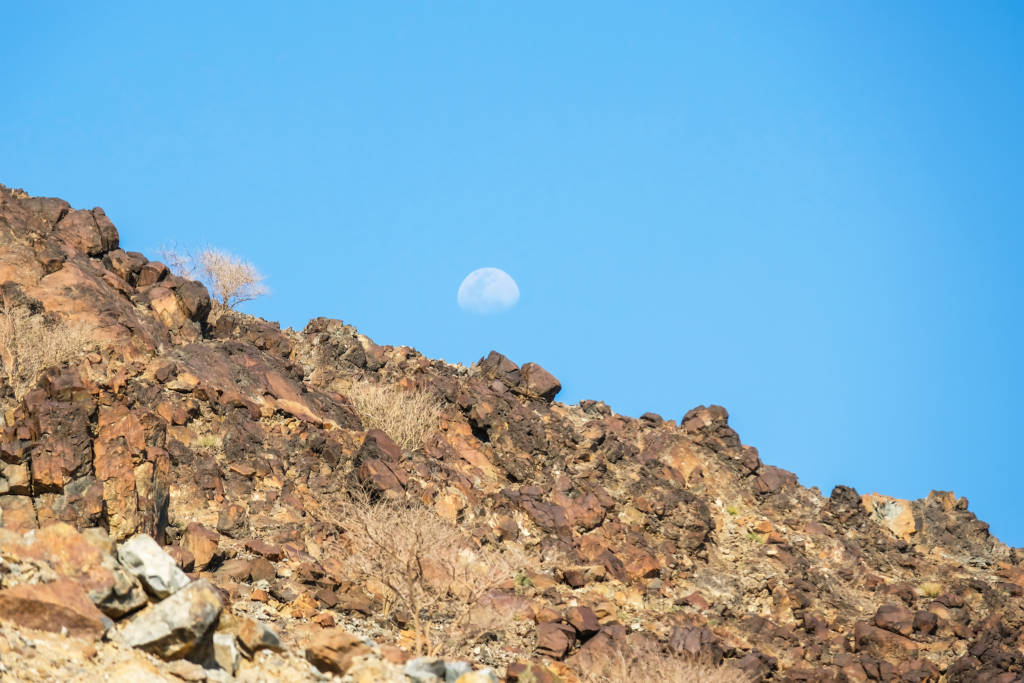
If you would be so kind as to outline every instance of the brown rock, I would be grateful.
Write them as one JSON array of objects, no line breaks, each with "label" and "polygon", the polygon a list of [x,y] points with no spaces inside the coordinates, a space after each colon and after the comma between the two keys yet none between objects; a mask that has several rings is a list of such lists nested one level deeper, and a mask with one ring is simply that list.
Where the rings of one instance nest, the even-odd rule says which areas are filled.
[{"label": "brown rock", "polygon": [[357,462],[375,459],[394,464],[399,462],[402,458],[402,450],[386,433],[379,429],[371,429],[367,434],[357,455]]},{"label": "brown rock", "polygon": [[277,575],[276,567],[271,562],[264,558],[257,558],[251,561],[250,570],[250,577],[253,582],[264,581],[273,581]]},{"label": "brown rock", "polygon": [[510,683],[560,683],[563,679],[553,673],[546,667],[539,663],[532,662],[513,662],[507,666],[507,675],[506,680]]},{"label": "brown rock", "polygon": [[914,631],[926,635],[930,635],[936,630],[938,623],[938,617],[934,612],[928,611],[919,611],[914,614],[913,627]]},{"label": "brown rock", "polygon": [[180,542],[182,550],[192,553],[194,560],[195,571],[201,571],[207,568],[215,558],[218,549],[219,535],[196,522],[192,522],[187,526]]},{"label": "brown rock", "polygon": [[573,627],[579,635],[581,639],[587,639],[599,631],[600,627],[597,617],[593,610],[588,607],[582,606],[577,606],[569,609],[566,613],[566,619]]},{"label": "brown rock", "polygon": [[909,636],[912,632],[915,619],[915,614],[908,609],[901,605],[893,604],[885,604],[877,609],[874,619],[875,625],[886,630],[905,636]]},{"label": "brown rock", "polygon": [[244,534],[247,530],[249,525],[247,511],[245,507],[238,504],[232,503],[222,508],[218,516],[217,531],[231,538],[238,538]]},{"label": "brown rock", "polygon": [[537,635],[537,642],[536,651],[539,655],[559,659],[563,658],[575,641],[575,634],[573,628],[564,624],[548,622],[538,624],[536,629]]},{"label": "brown rock", "polygon": [[547,401],[552,401],[561,389],[561,384],[556,378],[540,366],[534,363],[527,363],[521,367],[521,378],[520,387],[524,392]]},{"label": "brown rock", "polygon": [[314,635],[306,652],[306,658],[318,669],[323,672],[344,675],[351,666],[355,657],[370,653],[370,648],[366,646],[360,638],[340,628],[333,628]]},{"label": "brown rock", "polygon": [[23,584],[0,590],[0,617],[23,627],[55,632],[66,629],[69,634],[83,638],[99,638],[111,623],[97,608],[80,585],[70,579],[59,579],[51,583],[41,584]]},{"label": "brown rock", "polygon": [[237,636],[239,642],[248,653],[253,653],[262,649],[269,649],[275,651],[283,651],[284,649],[280,639],[274,631],[265,625],[247,617],[238,627]]},{"label": "brown rock", "polygon": [[385,492],[402,493],[409,477],[397,465],[393,465],[380,460],[367,460],[362,463],[358,470],[358,478],[362,484],[371,486],[378,491]]},{"label": "brown rock", "polygon": [[282,558],[283,552],[282,548],[277,545],[270,544],[258,539],[253,539],[246,542],[245,547],[252,552],[269,560],[278,561]]}]

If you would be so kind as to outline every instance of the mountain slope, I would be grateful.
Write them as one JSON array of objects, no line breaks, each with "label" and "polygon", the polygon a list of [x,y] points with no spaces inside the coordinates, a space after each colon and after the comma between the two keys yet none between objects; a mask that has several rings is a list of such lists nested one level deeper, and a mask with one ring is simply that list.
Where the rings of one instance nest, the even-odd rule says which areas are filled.
[{"label": "mountain slope", "polygon": [[[411,348],[379,346],[341,321],[315,318],[300,333],[211,304],[206,288],[120,246],[117,231],[101,209],[77,212],[60,200],[37,198],[0,186],[0,286],[10,330],[36,336],[20,350],[54,347],[49,363],[16,363],[18,340],[6,339],[4,359],[1,517],[7,543],[20,547],[22,535],[61,521],[81,530],[101,528],[113,544],[144,532],[166,545],[181,566],[217,588],[224,602],[221,631],[245,617],[274,627],[288,652],[301,651],[334,623],[374,640],[381,663],[388,643],[416,649],[414,615],[351,554],[361,531],[349,523],[378,502],[429,510],[453,525],[474,557],[514,558],[515,567],[473,598],[472,612],[459,612],[450,595],[436,602],[437,633],[494,614],[515,617],[443,650],[520,681],[592,676],[616,652],[641,652],[671,660],[693,660],[749,680],[1024,680],[1024,556],[998,542],[953,493],[934,492],[924,500],[904,501],[838,487],[827,497],[801,486],[793,474],[763,463],[729,426],[725,408],[700,406],[674,422],[649,413],[638,419],[617,415],[602,402],[557,403],[558,380],[536,364],[519,365],[493,351],[470,369],[426,358]],[[421,430],[406,444],[396,435],[370,429],[390,411]],[[359,401],[369,387],[389,388],[372,404]],[[446,558],[444,547],[427,548],[431,557]]]}]

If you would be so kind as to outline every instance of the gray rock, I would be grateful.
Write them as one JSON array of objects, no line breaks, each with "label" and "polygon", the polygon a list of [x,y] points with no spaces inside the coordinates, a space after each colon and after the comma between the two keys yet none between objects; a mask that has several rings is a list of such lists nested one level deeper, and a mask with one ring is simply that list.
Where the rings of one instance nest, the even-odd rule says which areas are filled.
[{"label": "gray rock", "polygon": [[199,580],[189,584],[169,597],[141,611],[121,626],[118,630],[120,638],[130,646],[138,648],[167,660],[178,659],[187,656],[204,645],[205,636],[216,622],[223,608],[219,594],[207,580]]},{"label": "gray rock", "polygon": [[157,598],[166,598],[186,586],[189,582],[188,576],[176,566],[175,562],[149,535],[139,534],[125,542],[118,548],[118,559],[128,572],[140,579],[146,589]]},{"label": "gray rock", "polygon": [[113,585],[99,589],[89,591],[89,597],[98,608],[106,615],[114,619],[119,619],[146,606],[148,602],[147,597],[138,580],[115,562],[112,558],[104,558],[104,565],[111,570],[114,580]]},{"label": "gray rock", "polygon": [[454,683],[462,675],[473,671],[472,666],[469,662],[461,661],[451,661],[449,662],[445,662],[445,673],[444,675],[445,683]]},{"label": "gray rock", "polygon": [[445,661],[441,658],[425,657],[421,657],[408,661],[404,668],[404,674],[414,683],[436,683],[446,680],[447,668]]}]

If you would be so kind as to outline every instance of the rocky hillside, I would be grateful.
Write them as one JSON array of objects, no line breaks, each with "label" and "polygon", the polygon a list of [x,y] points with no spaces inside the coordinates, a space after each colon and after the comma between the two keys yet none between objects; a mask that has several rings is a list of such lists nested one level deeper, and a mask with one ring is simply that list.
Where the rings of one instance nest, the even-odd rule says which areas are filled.
[{"label": "rocky hillside", "polygon": [[725,408],[699,406],[675,421],[656,415],[621,417],[602,402],[557,403],[559,383],[546,369],[492,352],[469,368],[426,358],[411,348],[380,346],[339,320],[314,319],[300,333],[211,304],[207,289],[120,245],[117,230],[101,209],[73,210],[67,203],[0,186],[0,267],[3,436],[0,445],[0,671],[12,680],[211,680],[498,681],[700,680],[719,681],[1024,681],[1024,552],[1006,547],[949,491],[911,502],[837,486],[828,496],[801,486],[793,473],[768,465],[730,428]]}]

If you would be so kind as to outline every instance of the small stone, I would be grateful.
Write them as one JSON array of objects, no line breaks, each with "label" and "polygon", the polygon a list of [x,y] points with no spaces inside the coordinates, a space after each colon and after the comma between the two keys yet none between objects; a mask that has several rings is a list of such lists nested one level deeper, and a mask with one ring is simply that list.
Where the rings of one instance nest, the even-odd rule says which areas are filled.
[{"label": "small stone", "polygon": [[214,660],[220,667],[231,675],[234,675],[240,664],[240,652],[235,637],[228,633],[218,632],[213,635],[213,656]]}]

